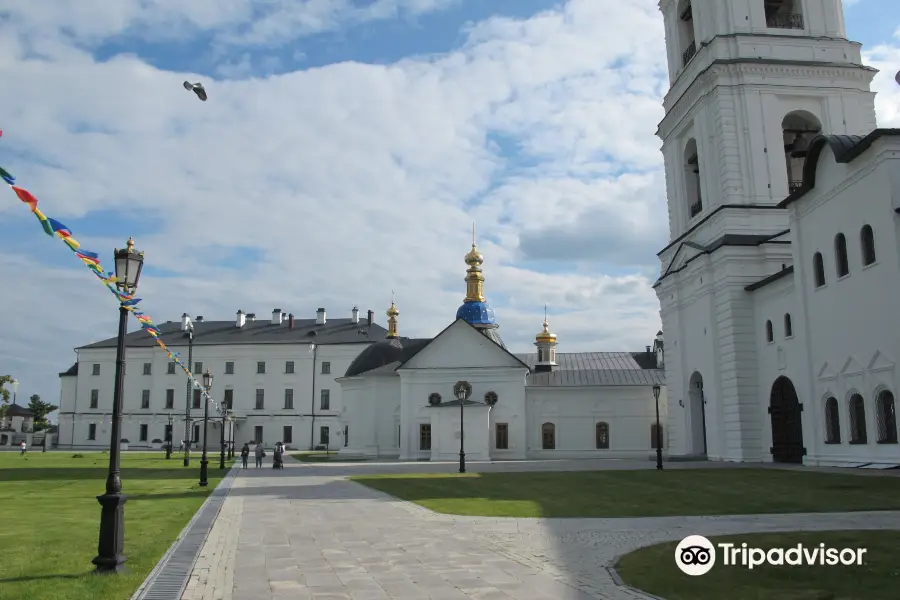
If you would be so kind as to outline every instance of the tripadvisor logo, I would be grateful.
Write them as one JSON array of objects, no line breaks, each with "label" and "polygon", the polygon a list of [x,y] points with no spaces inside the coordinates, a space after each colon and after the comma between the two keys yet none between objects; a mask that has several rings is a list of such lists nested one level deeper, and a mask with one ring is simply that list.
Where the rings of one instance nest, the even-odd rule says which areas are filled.
[{"label": "tripadvisor logo", "polygon": [[739,545],[728,542],[713,543],[705,536],[693,535],[682,539],[675,551],[675,563],[681,571],[690,576],[697,576],[707,574],[716,563],[718,555],[723,566],[740,566],[751,570],[762,565],[781,566],[838,566],[859,566],[864,564],[863,558],[867,550],[860,548],[831,548],[822,543],[816,546],[806,546],[799,544],[790,547],[765,549],[752,547],[745,543]]}]

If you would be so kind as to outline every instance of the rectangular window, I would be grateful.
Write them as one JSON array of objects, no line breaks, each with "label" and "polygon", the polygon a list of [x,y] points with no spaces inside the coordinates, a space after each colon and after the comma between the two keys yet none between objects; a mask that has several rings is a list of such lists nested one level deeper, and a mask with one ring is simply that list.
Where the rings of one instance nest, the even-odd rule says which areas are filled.
[{"label": "rectangular window", "polygon": [[260,410],[264,409],[264,389],[256,389],[255,405],[255,409]]},{"label": "rectangular window", "polygon": [[88,435],[87,439],[90,440],[95,440],[96,438],[96,424],[89,424],[88,429]]},{"label": "rectangular window", "polygon": [[166,389],[166,394],[165,409],[174,409],[174,399],[175,389]]},{"label": "rectangular window", "polygon": [[431,424],[420,424],[419,441],[419,450],[431,450],[431,445],[432,441],[431,436]]},{"label": "rectangular window", "polygon": [[100,374],[100,364],[96,363],[92,365],[92,375],[95,376],[99,376]]},{"label": "rectangular window", "polygon": [[234,374],[234,362],[226,362],[225,365],[225,374],[229,374],[230,375]]},{"label": "rectangular window", "polygon": [[150,390],[142,390],[141,403],[141,409],[146,410],[150,408]]},{"label": "rectangular window", "polygon": [[257,374],[265,374],[266,372],[266,364],[264,361],[260,361],[258,362],[257,363]]},{"label": "rectangular window", "polygon": [[320,403],[320,410],[330,410],[330,390],[326,389],[322,389],[320,392],[321,396]]},{"label": "rectangular window", "polygon": [[285,389],[284,400],[284,409],[291,410],[294,408],[293,403],[294,397],[293,399],[293,395],[294,389]]},{"label": "rectangular window", "polygon": [[195,424],[193,430],[193,438],[192,443],[199,443],[200,439],[200,426],[199,424]]},{"label": "rectangular window", "polygon": [[320,444],[327,446],[329,445],[330,433],[330,427],[324,426],[320,428]]},{"label": "rectangular window", "polygon": [[140,426],[139,441],[144,442],[146,442],[148,438],[148,425],[146,424],[141,424]]},{"label": "rectangular window", "polygon": [[143,375],[148,376],[152,374],[152,363],[143,363]]},{"label": "rectangular window", "polygon": [[496,423],[496,449],[505,450],[509,448],[508,443],[508,424],[504,423]]},{"label": "rectangular window", "polygon": [[99,398],[99,390],[93,389],[90,396],[90,409],[94,409],[98,408]]},{"label": "rectangular window", "polygon": [[202,374],[203,370],[203,363],[201,362],[195,362],[194,367],[193,373],[198,376]]},{"label": "rectangular window", "polygon": [[201,407],[202,394],[200,389],[196,388],[193,391],[193,398],[192,409],[200,409]]},{"label": "rectangular window", "polygon": [[173,362],[171,362],[167,364],[167,374],[175,374],[176,372],[176,364]]},{"label": "rectangular window", "polygon": [[229,388],[224,390],[224,403],[226,410],[233,410],[233,400],[234,390]]},{"label": "rectangular window", "polygon": [[263,426],[255,426],[254,437],[254,441],[259,444],[263,442]]},{"label": "rectangular window", "polygon": [[331,363],[326,361],[322,363],[321,368],[321,373],[324,374],[330,374],[331,372]]},{"label": "rectangular window", "polygon": [[282,442],[285,444],[292,444],[292,426],[283,426],[283,437]]},{"label": "rectangular window", "polygon": [[294,374],[295,370],[294,369],[294,361],[286,361],[285,366],[285,373],[288,374]]}]

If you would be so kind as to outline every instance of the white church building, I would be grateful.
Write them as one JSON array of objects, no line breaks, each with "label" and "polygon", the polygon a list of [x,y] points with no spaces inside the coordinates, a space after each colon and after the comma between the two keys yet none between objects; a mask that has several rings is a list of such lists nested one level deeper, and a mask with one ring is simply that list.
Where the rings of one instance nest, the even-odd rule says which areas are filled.
[{"label": "white church building", "polygon": [[876,129],[874,96],[869,87],[875,71],[861,63],[860,44],[847,40],[841,0],[662,0],[671,86],[664,100],[665,116],[658,128],[665,164],[670,231],[669,243],[659,253],[661,273],[656,285],[665,337],[670,455],[733,461],[802,462],[806,464],[886,467],[900,465],[895,399],[900,380],[895,364],[900,356],[900,319],[896,309],[900,286],[900,130]]}]

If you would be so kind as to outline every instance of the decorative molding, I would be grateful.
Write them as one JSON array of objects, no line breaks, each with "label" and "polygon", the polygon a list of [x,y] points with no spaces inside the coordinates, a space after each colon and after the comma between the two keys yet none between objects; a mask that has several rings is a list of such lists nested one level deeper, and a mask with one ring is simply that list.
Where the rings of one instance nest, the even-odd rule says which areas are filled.
[{"label": "decorative molding", "polygon": [[845,362],[840,372],[841,376],[850,376],[863,374],[866,370],[862,364],[852,355],[845,361]]},{"label": "decorative molding", "polygon": [[874,372],[889,371],[894,369],[895,363],[892,361],[879,350],[877,350],[868,364],[867,369],[870,372]]},{"label": "decorative molding", "polygon": [[836,380],[838,375],[836,371],[830,366],[828,362],[825,362],[819,370],[817,375],[817,379],[821,381],[832,381]]}]

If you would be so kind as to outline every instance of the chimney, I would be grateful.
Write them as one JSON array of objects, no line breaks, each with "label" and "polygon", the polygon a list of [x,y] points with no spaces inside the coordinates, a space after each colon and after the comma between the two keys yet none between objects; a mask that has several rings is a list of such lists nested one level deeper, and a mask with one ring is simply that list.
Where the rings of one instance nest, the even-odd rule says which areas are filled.
[{"label": "chimney", "polygon": [[374,311],[370,310],[368,310],[367,315],[367,323],[370,328],[373,324],[374,316]]},{"label": "chimney", "polygon": [[351,323],[356,324],[360,323],[359,322],[359,311],[358,307],[354,306],[351,312]]},{"label": "chimney", "polygon": [[182,331],[187,331],[191,320],[188,314],[187,313],[183,313],[182,317],[181,328]]},{"label": "chimney", "polygon": [[326,324],[326,312],[324,308],[320,308],[317,310],[316,325],[322,325]]},{"label": "chimney", "polygon": [[242,310],[237,310],[236,327],[241,328],[245,325],[246,319],[245,315]]},{"label": "chimney", "polygon": [[652,346],[648,345],[646,347],[646,353],[648,354],[652,354],[651,347]]},{"label": "chimney", "polygon": [[289,328],[292,329],[294,328],[294,316],[291,312],[288,316],[288,318]]},{"label": "chimney", "polygon": [[196,322],[203,322],[203,316],[199,316],[196,318]]},{"label": "chimney", "polygon": [[282,310],[279,308],[275,308],[272,313],[272,319],[271,323],[274,325],[280,325],[282,322]]},{"label": "chimney", "polygon": [[255,313],[248,313],[246,316],[248,322],[255,322],[256,318],[256,317]]}]

